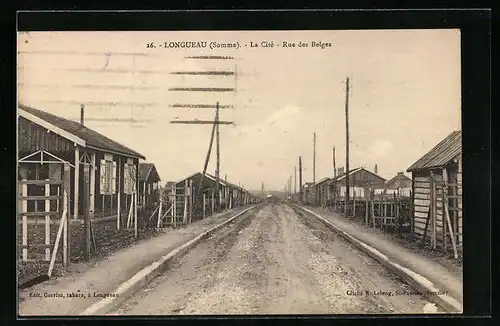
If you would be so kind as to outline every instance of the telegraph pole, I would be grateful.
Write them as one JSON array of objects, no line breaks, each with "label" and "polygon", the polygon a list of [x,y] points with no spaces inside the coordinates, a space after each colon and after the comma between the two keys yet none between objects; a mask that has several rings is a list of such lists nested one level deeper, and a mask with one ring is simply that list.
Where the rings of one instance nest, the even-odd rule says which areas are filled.
[{"label": "telegraph pole", "polygon": [[[201,186],[203,183],[203,179],[206,173],[211,154],[211,148],[212,150],[214,136],[216,133],[219,124],[235,124],[231,121],[220,121],[218,114],[219,103],[217,101],[216,108],[216,115],[213,121],[204,121],[196,120],[180,121],[178,120],[170,121],[171,124],[204,124],[202,125],[210,124],[213,126],[212,129],[211,134],[208,151],[206,157],[204,164],[203,172],[201,177],[200,184]],[[198,190],[198,195],[202,197],[202,187],[200,186]],[[217,169],[216,171],[218,175],[219,161],[219,155],[217,157]],[[218,131],[217,134],[217,141],[218,139]],[[217,143],[217,148],[219,145]],[[218,186],[217,188],[218,191]],[[218,185],[218,181],[217,184]]]},{"label": "telegraph pole", "polygon": [[226,185],[224,196],[226,200],[225,201],[225,209],[228,209],[229,207],[228,196],[229,190],[227,186],[227,174],[225,174],[224,178],[224,182]]},{"label": "telegraph pole", "polygon": [[316,133],[314,133],[313,136],[313,183],[315,183],[316,179],[315,180],[316,173],[315,175],[316,169],[315,170],[316,166]]},{"label": "telegraph pole", "polygon": [[[214,127],[212,131],[209,150],[205,164],[204,170],[200,182],[200,190],[205,173],[212,146],[213,137],[215,131],[216,141],[216,151],[217,159],[215,172],[216,178],[216,191],[215,198],[220,202],[216,205],[216,209],[220,210],[220,204],[221,195],[219,190],[220,188],[220,151],[219,128],[220,124],[235,124],[230,121],[220,121],[219,116],[219,101],[215,104],[216,112],[214,121],[201,120],[195,119],[190,121],[182,120],[174,120],[169,123],[184,124],[213,124]],[[168,90],[174,92],[193,92],[197,93],[201,92],[222,93],[235,92],[236,88],[226,87],[173,87]],[[173,75],[215,76],[233,76],[237,73],[230,71],[213,70],[211,71],[177,71],[169,73]],[[189,56],[184,59],[195,60],[234,60],[235,58],[231,56]],[[211,104],[200,104],[172,103],[171,107],[211,108],[215,107]],[[224,108],[235,107],[232,105],[221,105]]]},{"label": "telegraph pole", "polygon": [[300,201],[298,202],[302,203],[303,199],[303,195],[302,178],[302,163],[301,156],[299,156],[299,185]]},{"label": "telegraph pole", "polygon": [[297,168],[298,167],[294,166],[294,196],[297,192]]},{"label": "telegraph pole", "polygon": [[[216,107],[216,137],[216,153],[217,157],[216,168],[215,175],[216,173],[216,202],[220,204],[220,196],[219,187],[220,179],[219,181],[220,163],[220,152],[219,131],[219,123],[218,125],[219,119],[219,102],[217,102]],[[219,210],[219,206],[217,205],[216,204],[217,210],[218,211]]]},{"label": "telegraph pole", "polygon": [[349,218],[349,201],[350,195],[349,172],[349,77],[347,77],[346,82],[346,102],[345,106],[346,124],[346,178],[345,176],[346,183],[345,206],[345,216]]},{"label": "telegraph pole", "polygon": [[337,174],[336,167],[335,152],[335,147],[333,147],[333,164],[334,174],[334,178],[336,178]]}]

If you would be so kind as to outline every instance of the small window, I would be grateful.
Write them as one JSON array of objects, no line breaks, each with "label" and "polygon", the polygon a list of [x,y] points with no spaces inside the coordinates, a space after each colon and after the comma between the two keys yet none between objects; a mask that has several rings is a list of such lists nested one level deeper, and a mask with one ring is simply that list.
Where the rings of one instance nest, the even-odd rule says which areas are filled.
[{"label": "small window", "polygon": [[132,161],[133,160],[128,160],[124,168],[124,193],[128,194],[132,194],[135,188],[135,166]]},{"label": "small window", "polygon": [[101,160],[100,169],[100,194],[114,194],[116,191],[116,163],[112,159],[112,155],[106,154],[104,159]]}]

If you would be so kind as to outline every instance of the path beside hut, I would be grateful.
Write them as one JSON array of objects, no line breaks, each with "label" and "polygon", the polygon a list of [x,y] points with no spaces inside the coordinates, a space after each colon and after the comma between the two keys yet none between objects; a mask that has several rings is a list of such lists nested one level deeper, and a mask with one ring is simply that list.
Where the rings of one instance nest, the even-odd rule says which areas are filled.
[{"label": "path beside hut", "polygon": [[415,272],[425,277],[438,286],[447,290],[451,295],[462,303],[463,293],[463,282],[462,267],[460,262],[428,250],[419,249],[419,243],[412,243],[407,240],[399,239],[378,229],[366,226],[360,223],[356,220],[348,220],[339,214],[327,209],[307,206],[307,208],[325,218],[343,231],[386,254],[389,258],[410,268]]},{"label": "path beside hut", "polygon": [[[137,242],[131,246],[118,251],[102,259],[89,263],[83,263],[71,264],[66,272],[61,276],[40,284],[28,289],[19,291],[19,315],[23,316],[44,315],[76,315],[101,299],[93,296],[93,293],[110,294],[121,284],[174,248],[181,244],[186,242],[243,210],[248,207],[239,207],[195,222],[185,228],[175,229],[165,229],[164,234]],[[74,295],[86,294],[88,298],[70,297]]]},{"label": "path beside hut", "polygon": [[115,315],[266,314],[349,314],[372,313],[425,313],[429,302],[418,294],[400,294],[412,292],[411,288],[375,261],[334,233],[319,221],[297,214],[290,206],[281,204],[269,204],[254,214],[238,221],[232,226],[221,230],[199,244],[185,255],[172,262],[169,269],[108,314]]}]

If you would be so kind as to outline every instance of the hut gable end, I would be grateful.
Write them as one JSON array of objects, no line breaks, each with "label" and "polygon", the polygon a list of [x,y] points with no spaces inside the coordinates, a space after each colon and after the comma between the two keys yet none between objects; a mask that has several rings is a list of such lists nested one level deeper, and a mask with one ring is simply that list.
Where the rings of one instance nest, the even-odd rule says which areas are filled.
[{"label": "hut gable end", "polygon": [[139,166],[139,180],[144,182],[151,183],[162,181],[161,180],[154,164],[152,163],[140,163]]},{"label": "hut gable end", "polygon": [[74,143],[66,138],[46,128],[23,117],[20,117],[18,127],[18,149],[20,153],[37,151],[38,150],[44,150],[55,153],[62,153],[72,151],[74,147]]}]

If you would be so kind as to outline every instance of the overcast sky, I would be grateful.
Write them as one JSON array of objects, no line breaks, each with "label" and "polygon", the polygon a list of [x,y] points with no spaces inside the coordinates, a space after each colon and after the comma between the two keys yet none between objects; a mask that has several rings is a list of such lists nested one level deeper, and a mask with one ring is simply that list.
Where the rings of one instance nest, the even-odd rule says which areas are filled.
[{"label": "overcast sky", "polygon": [[[221,110],[221,120],[234,121],[235,126],[220,125],[221,177],[251,189],[259,189],[263,181],[267,189],[283,189],[298,162],[298,156],[302,155],[304,183],[312,180],[313,132],[317,133],[316,156],[316,180],[333,175],[332,147],[336,147],[336,167],[345,166],[345,78],[350,77],[350,168],[364,166],[372,171],[377,163],[381,177],[388,179],[407,168],[452,131],[460,129],[461,94],[460,35],[458,30],[399,30],[390,31],[157,32],[40,32],[19,34],[18,81],[20,102],[71,119],[79,119],[80,103],[86,103],[87,126],[139,152],[156,165],[163,181],[181,179],[202,169],[208,148],[211,126],[169,124],[170,120],[213,119],[214,110],[205,108],[171,108],[171,104],[216,104],[234,105],[234,109]],[[239,48],[164,49],[157,46],[171,41],[201,41],[239,44]],[[174,71],[227,70],[236,71],[238,76],[183,76],[169,74]],[[235,87],[237,92],[217,93],[168,91],[172,87]],[[236,60],[197,60],[184,58],[192,55],[213,55],[234,56]],[[283,41],[308,43],[308,47],[283,48]],[[143,122],[120,122],[98,121],[93,119],[127,119],[132,117]],[[213,174],[215,167],[215,146],[208,171]],[[332,44],[326,48],[311,47],[313,41]],[[274,41],[274,47],[261,47],[261,41]],[[156,48],[145,48],[148,42],[155,42]],[[250,41],[259,44],[259,48],[250,48]]]}]

